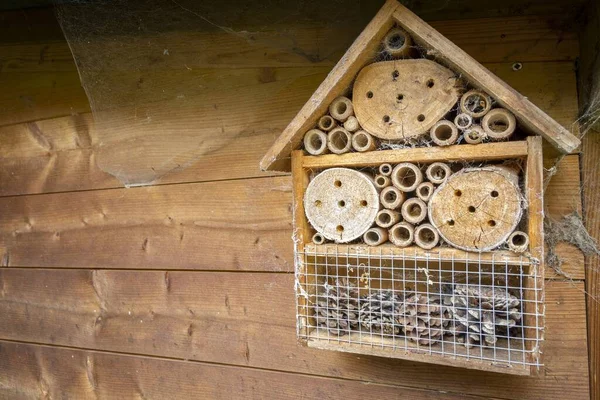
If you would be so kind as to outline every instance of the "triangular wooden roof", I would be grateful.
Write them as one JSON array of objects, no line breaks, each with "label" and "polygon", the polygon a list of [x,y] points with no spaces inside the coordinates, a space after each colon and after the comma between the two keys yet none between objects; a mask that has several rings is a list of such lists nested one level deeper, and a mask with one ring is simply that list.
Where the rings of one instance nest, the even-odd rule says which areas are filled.
[{"label": "triangular wooden roof", "polygon": [[461,49],[405,7],[395,0],[388,0],[355,41],[311,97],[270,148],[261,161],[261,170],[290,171],[291,151],[299,148],[305,132],[315,126],[318,118],[325,114],[331,102],[338,96],[346,92],[360,70],[374,58],[380,49],[380,43],[387,32],[396,24],[408,32],[416,44],[436,52],[436,59],[443,63],[456,72],[460,73],[474,86],[487,92],[494,97],[501,106],[513,112],[520,123],[526,130],[542,136],[562,153],[570,153],[580,145],[580,140],[523,96],[487,69]]}]

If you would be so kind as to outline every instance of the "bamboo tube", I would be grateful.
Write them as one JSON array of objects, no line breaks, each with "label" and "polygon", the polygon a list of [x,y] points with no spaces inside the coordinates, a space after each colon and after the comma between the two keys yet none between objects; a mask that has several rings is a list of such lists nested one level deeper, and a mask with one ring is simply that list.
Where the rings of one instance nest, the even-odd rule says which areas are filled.
[{"label": "bamboo tube", "polygon": [[388,186],[381,191],[380,196],[380,202],[383,207],[389,209],[396,209],[401,206],[405,199],[405,194],[394,186]]},{"label": "bamboo tube", "polygon": [[345,129],[350,132],[355,132],[359,130],[360,128],[359,122],[355,116],[350,116],[343,124]]},{"label": "bamboo tube", "polygon": [[392,168],[391,164],[386,163],[379,165],[379,174],[386,176],[390,176],[392,172]]},{"label": "bamboo tube", "polygon": [[363,130],[360,130],[352,135],[352,146],[357,152],[361,152],[372,151],[376,149],[376,143],[374,138],[370,134]]},{"label": "bamboo tube", "polygon": [[325,242],[325,238],[322,234],[318,233],[315,233],[312,238],[313,243],[319,245],[324,244]]},{"label": "bamboo tube", "polygon": [[514,231],[509,237],[507,241],[509,249],[510,250],[517,253],[523,253],[527,250],[529,243],[529,236],[525,232],[519,231]]},{"label": "bamboo tube", "polygon": [[455,124],[450,121],[446,120],[441,120],[434,124],[430,130],[430,136],[433,142],[440,146],[447,146],[456,143],[458,136],[458,130]]},{"label": "bamboo tube", "polygon": [[421,199],[417,198],[410,198],[403,203],[401,209],[401,213],[404,220],[405,221],[412,224],[417,224],[421,222],[426,218],[427,214],[427,206]]},{"label": "bamboo tube", "polygon": [[438,244],[439,240],[439,234],[435,228],[429,223],[420,225],[415,229],[414,234],[414,240],[416,245],[424,249],[429,250],[433,248]]},{"label": "bamboo tube", "polygon": [[374,179],[374,181],[375,187],[381,190],[391,185],[391,181],[390,177],[382,175],[376,175]]},{"label": "bamboo tube", "polygon": [[388,209],[384,209],[379,211],[375,219],[377,225],[382,228],[389,228],[399,222],[400,222],[400,213]]},{"label": "bamboo tube", "polygon": [[393,170],[391,176],[392,181],[393,185],[399,189],[404,192],[409,192],[414,191],[419,184],[423,181],[423,175],[420,169],[415,165],[411,163],[399,163]]},{"label": "bamboo tube", "polygon": [[328,135],[327,146],[330,151],[335,154],[342,154],[347,152],[351,150],[352,141],[351,134],[344,129],[340,127],[335,127]]},{"label": "bamboo tube", "polygon": [[327,141],[327,135],[323,132],[317,129],[311,129],[305,134],[304,139],[304,147],[307,152],[312,155],[320,155],[324,154],[328,152]]},{"label": "bamboo tube", "polygon": [[410,224],[406,222],[400,222],[392,227],[389,231],[389,240],[395,245],[399,247],[405,247],[409,246],[413,243],[414,235],[414,227]]},{"label": "bamboo tube", "polygon": [[464,130],[470,127],[473,123],[473,119],[469,114],[463,113],[458,113],[454,120],[454,123],[459,130]]},{"label": "bamboo tube", "polygon": [[329,108],[329,112],[332,117],[341,122],[345,122],[348,118],[354,114],[353,106],[351,100],[343,96],[341,96],[335,99],[334,99]]},{"label": "bamboo tube", "polygon": [[459,106],[461,112],[469,115],[473,118],[478,118],[482,117],[490,110],[492,105],[492,101],[491,97],[484,92],[479,90],[470,90],[464,94],[461,98]]},{"label": "bamboo tube", "polygon": [[337,126],[336,122],[332,117],[328,115],[323,115],[319,120],[317,124],[318,128],[324,132],[328,132]]},{"label": "bamboo tube", "polygon": [[496,108],[488,112],[482,119],[482,128],[488,137],[494,140],[504,140],[509,138],[515,132],[516,126],[516,120],[513,114],[508,110],[501,108]]},{"label": "bamboo tube", "polygon": [[405,57],[409,55],[412,43],[411,39],[407,32],[401,29],[397,28],[392,30],[384,37],[383,42],[383,48],[386,53],[395,58]]},{"label": "bamboo tube", "polygon": [[486,135],[483,129],[480,125],[476,125],[474,124],[464,131],[464,139],[466,143],[471,144],[478,144],[482,142],[486,137]]},{"label": "bamboo tube", "polygon": [[432,196],[435,189],[435,186],[430,182],[423,182],[417,187],[416,192],[417,197],[423,201],[424,202],[428,202],[431,197]]},{"label": "bamboo tube", "polygon": [[370,246],[377,246],[387,241],[388,239],[388,230],[378,227],[373,227],[366,231],[364,235],[363,234],[363,239],[366,244]]},{"label": "bamboo tube", "polygon": [[426,171],[426,175],[429,181],[435,184],[440,184],[444,182],[451,174],[451,169],[447,164],[440,162],[434,162],[427,167]]}]

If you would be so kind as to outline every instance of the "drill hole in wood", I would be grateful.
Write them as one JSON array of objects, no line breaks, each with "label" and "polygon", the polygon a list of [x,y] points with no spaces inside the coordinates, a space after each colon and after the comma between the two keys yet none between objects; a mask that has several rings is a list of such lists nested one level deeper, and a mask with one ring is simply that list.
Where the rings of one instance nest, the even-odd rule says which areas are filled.
[{"label": "drill hole in wood", "polygon": [[336,231],[340,233],[342,233],[344,231],[344,227],[342,225],[338,225],[336,228]]},{"label": "drill hole in wood", "polygon": [[368,202],[366,200],[362,200],[361,199],[360,204],[362,207],[366,207],[368,206]]},{"label": "drill hole in wood", "polygon": [[429,79],[426,83],[426,85],[428,88],[432,88],[434,85],[435,84],[433,79]]},{"label": "drill hole in wood", "polygon": [[399,73],[398,70],[394,70],[392,73],[392,80],[395,81],[397,81],[395,80],[399,77]]},{"label": "drill hole in wood", "polygon": [[342,182],[340,180],[336,180],[335,182],[334,180],[334,186],[339,188],[340,187],[342,186]]},{"label": "drill hole in wood", "polygon": [[418,115],[417,119],[419,122],[423,122],[425,120],[425,116],[423,114],[419,114],[421,115]]},{"label": "drill hole in wood", "polygon": [[316,200],[314,204],[315,204],[316,207],[321,207],[322,205],[322,201],[320,200]]},{"label": "drill hole in wood", "polygon": [[368,99],[369,97],[369,99],[373,98],[373,94],[374,95],[372,91],[368,91],[366,95]]},{"label": "drill hole in wood", "polygon": [[384,115],[383,118],[383,122],[388,123],[389,123],[390,119],[391,118],[387,115]]},{"label": "drill hole in wood", "polygon": [[338,200],[338,206],[341,207],[345,207],[346,203],[344,200],[340,200],[339,202]]},{"label": "drill hole in wood", "polygon": [[471,205],[471,206],[468,207],[468,211],[472,213],[474,213],[476,211],[476,207]]}]

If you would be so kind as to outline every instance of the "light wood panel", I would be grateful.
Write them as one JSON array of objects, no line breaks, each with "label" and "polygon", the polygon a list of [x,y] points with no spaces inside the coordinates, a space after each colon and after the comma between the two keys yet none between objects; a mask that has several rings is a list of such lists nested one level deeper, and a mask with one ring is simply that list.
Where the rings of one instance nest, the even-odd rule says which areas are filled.
[{"label": "light wood panel", "polygon": [[[0,198],[0,245],[6,248],[5,265],[31,267],[37,266],[52,267],[240,270],[255,271],[293,271],[292,239],[292,206],[291,181],[289,177],[271,177],[245,180],[65,193]],[[576,204],[579,191],[578,155],[566,157],[547,188],[545,206],[551,216],[558,217],[572,211],[564,205],[568,198]],[[581,252],[562,245],[559,254],[565,258],[564,270],[576,280],[584,277]]]},{"label": "light wood panel", "polygon": [[[89,114],[19,124],[0,128],[0,146],[4,149],[0,160],[0,195],[8,195],[94,189],[123,186],[121,182],[105,170],[115,173],[119,160],[148,167],[147,160],[158,165],[169,159],[173,169],[155,183],[172,183],[241,178],[263,176],[257,165],[265,151],[326,75],[326,68],[280,68],[276,69],[247,69],[209,74],[213,87],[197,99],[220,106],[222,110],[207,109],[202,113],[190,113],[183,116],[183,120],[190,122],[187,129],[166,137],[164,131],[150,132],[125,126],[115,126],[111,129],[105,125],[100,132]],[[565,126],[569,127],[577,117],[577,96],[572,62],[556,63],[528,63],[519,71],[513,71],[510,64],[489,64],[488,67],[527,96]],[[190,138],[202,138],[198,127],[218,126],[219,121],[227,121],[227,139],[213,143],[208,152],[206,146],[193,150],[187,160],[193,162],[178,168],[172,155],[190,148],[182,138],[184,133]],[[150,149],[140,154],[141,143],[148,143]],[[171,108],[164,115],[169,122]],[[228,88],[224,93],[219,90],[219,85]],[[239,110],[233,116],[229,110]]]},{"label": "light wood panel", "polygon": [[[472,371],[467,374],[461,369],[309,349],[298,345],[295,334],[295,306],[292,274],[185,272],[0,269],[0,338],[23,341],[240,365],[453,392],[463,392],[485,396],[520,399],[550,399],[583,398],[587,393],[587,355],[584,294],[582,283],[547,281],[546,300],[546,339],[543,346],[545,368],[539,376],[530,378]],[[568,394],[564,389],[568,381]]]}]

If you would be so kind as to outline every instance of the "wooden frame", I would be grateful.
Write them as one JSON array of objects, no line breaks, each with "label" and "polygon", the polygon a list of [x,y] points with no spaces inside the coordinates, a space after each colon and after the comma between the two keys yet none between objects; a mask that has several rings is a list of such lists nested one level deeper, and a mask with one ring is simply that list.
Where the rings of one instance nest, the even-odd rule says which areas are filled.
[{"label": "wooden frame", "polygon": [[[312,339],[308,321],[304,318],[309,312],[304,288],[316,283],[308,281],[313,274],[306,270],[301,254],[306,252],[328,253],[329,249],[335,249],[336,253],[345,254],[361,252],[373,259],[386,255],[400,255],[408,251],[389,245],[371,247],[360,245],[316,245],[311,243],[312,231],[304,212],[303,199],[311,171],[334,167],[360,167],[373,166],[383,163],[397,163],[401,162],[428,163],[436,161],[482,161],[508,159],[521,159],[525,166],[526,197],[528,202],[527,227],[530,240],[530,260],[527,264],[528,272],[526,280],[525,311],[524,324],[533,328],[525,329],[525,337],[532,340],[526,348],[531,363],[538,363],[540,358],[539,344],[542,340],[543,310],[544,265],[543,254],[543,178],[542,137],[528,137],[526,141],[482,144],[473,146],[459,145],[444,147],[381,151],[362,154],[353,153],[319,157],[305,156],[303,151],[294,151],[292,155],[294,200],[294,236],[295,242],[298,309],[298,332],[301,337],[309,338],[306,343],[309,347],[404,359],[521,375],[529,375],[537,372],[537,366],[519,365],[509,368],[501,362],[493,363],[475,359],[467,360],[461,358],[417,353],[412,351],[396,349],[392,350],[377,347]],[[506,251],[497,251],[485,253],[476,253],[450,248],[439,248],[429,251],[410,247],[409,252],[417,257],[436,256],[455,257],[462,260],[477,261],[500,261],[508,265],[524,265],[522,257]]]},{"label": "wooden frame", "polygon": [[444,63],[467,79],[470,83],[494,96],[501,105],[514,113],[520,124],[532,133],[542,136],[563,153],[570,153],[580,145],[580,140],[519,93],[405,7],[395,0],[388,0],[363,31],[296,116],[290,123],[264,156],[261,162],[261,170],[290,171],[291,152],[299,148],[304,133],[316,125],[318,118],[323,115],[335,97],[347,93],[358,72],[373,59],[379,49],[381,40],[394,24],[400,26],[410,34],[415,42],[434,54],[437,60]]}]

